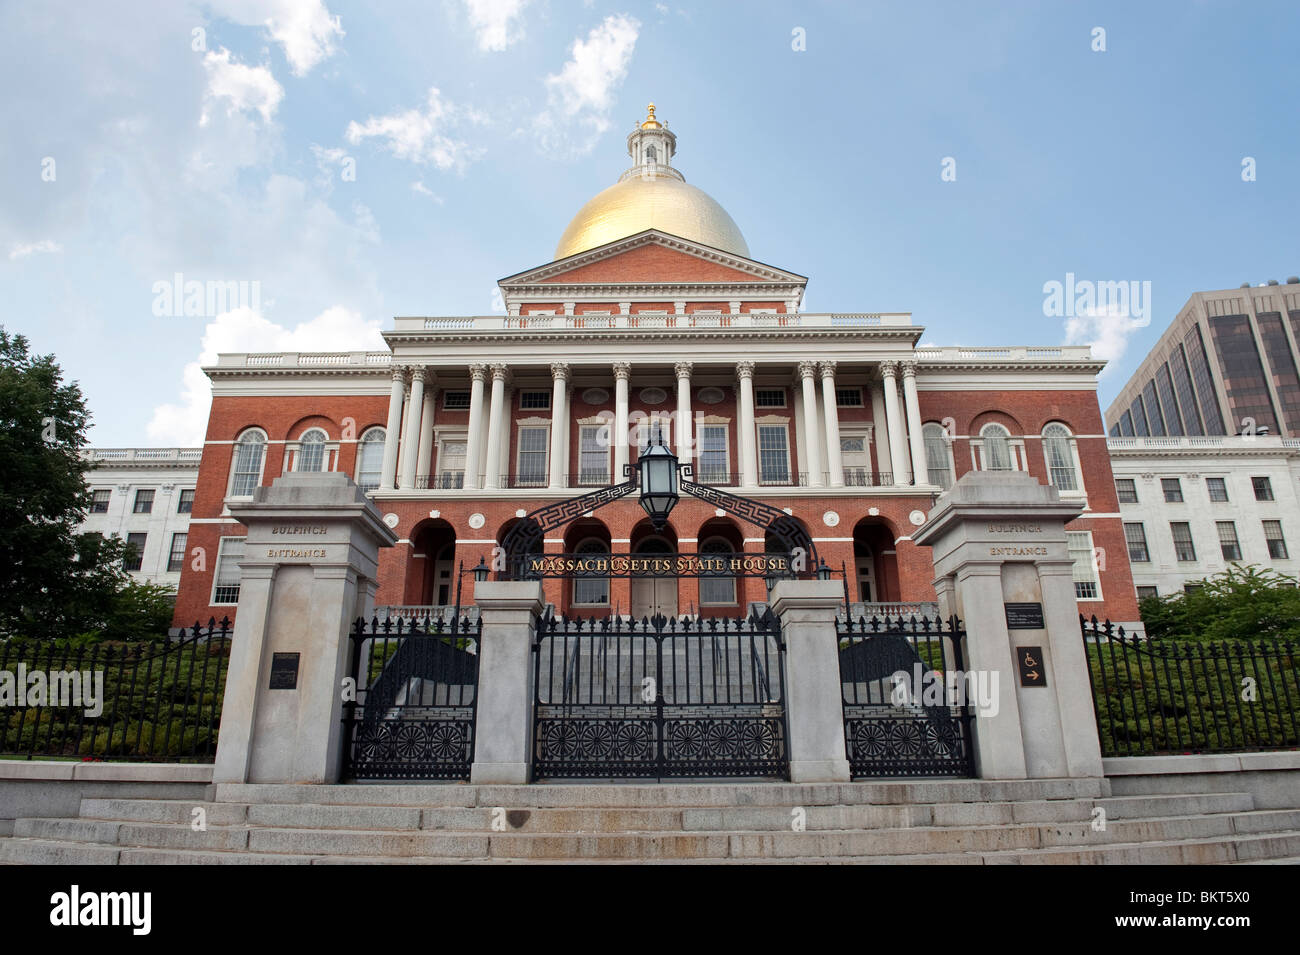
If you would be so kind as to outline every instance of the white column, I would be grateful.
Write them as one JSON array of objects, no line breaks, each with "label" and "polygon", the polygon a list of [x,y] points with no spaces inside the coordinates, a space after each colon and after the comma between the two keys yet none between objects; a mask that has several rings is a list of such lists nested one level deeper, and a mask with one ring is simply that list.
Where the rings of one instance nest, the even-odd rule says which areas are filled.
[{"label": "white column", "polygon": [[[417,485],[421,475],[428,477],[430,471],[437,395],[436,376],[430,371],[426,376],[426,383],[420,420],[420,431],[416,469]],[[429,487],[426,481],[425,488]]]},{"label": "white column", "polygon": [[404,398],[401,415],[401,424],[399,428],[399,441],[397,467],[398,484],[400,485],[400,478],[404,472],[406,459],[411,450],[409,444],[405,439],[407,426],[410,414],[410,385],[409,380],[404,393]]},{"label": "white column", "polygon": [[904,441],[904,426],[899,406],[896,381],[897,362],[892,360],[881,361],[880,368],[883,382],[888,439],[893,470],[893,482],[895,486],[908,485],[911,476]]},{"label": "white column", "polygon": [[553,377],[552,418],[550,439],[549,488],[558,491],[566,486],[565,476],[569,458],[568,427],[569,418],[568,399],[568,385],[570,377],[570,368],[567,363],[557,362],[550,364]]},{"label": "white column", "polygon": [[613,429],[610,439],[614,445],[614,471],[611,483],[621,483],[624,479],[623,474],[624,468],[629,462],[629,392],[630,362],[615,362],[612,367],[615,378],[615,417]]},{"label": "white column", "polygon": [[809,476],[808,485],[814,487],[824,486],[819,436],[816,391],[814,380],[817,370],[817,363],[813,361],[801,361],[798,366],[801,383],[803,403],[803,427],[805,434],[807,450],[807,460],[803,462]]},{"label": "white column", "polygon": [[844,481],[835,380],[836,362],[820,362],[819,368],[822,382],[823,403],[825,418],[827,459],[830,473],[829,482],[832,487],[843,487]]},{"label": "white column", "polygon": [[385,490],[393,488],[396,480],[397,462],[402,406],[405,389],[405,367],[394,366],[392,370],[392,386],[390,394],[390,402],[385,432],[385,441],[382,464],[380,487]]},{"label": "white column", "polygon": [[497,363],[490,366],[492,378],[491,398],[488,425],[484,488],[495,489],[500,487],[502,453],[501,453],[505,416],[505,382],[508,372],[507,366]]},{"label": "white column", "polygon": [[690,388],[693,362],[676,362],[675,367],[677,391],[676,450],[681,463],[692,463],[694,458],[692,434],[692,418]]},{"label": "white column", "polygon": [[406,422],[403,437],[404,450],[399,486],[403,489],[413,488],[418,458],[418,449],[421,415],[424,403],[424,389],[426,370],[422,367],[415,367],[412,372],[412,382]]},{"label": "white column", "polygon": [[754,414],[753,376],[754,364],[749,361],[740,361],[736,365],[739,382],[740,407],[739,412],[739,438],[741,465],[741,484],[745,487],[756,487],[758,483],[758,472]]},{"label": "white column", "polygon": [[874,381],[869,383],[872,409],[872,442],[876,455],[876,471],[883,473],[892,473],[892,465],[886,427],[883,391],[879,383]]},{"label": "white column", "polygon": [[471,389],[467,436],[466,469],[464,487],[468,489],[477,489],[481,487],[483,444],[483,411],[484,383],[488,370],[485,364],[471,364],[469,368],[471,379]]},{"label": "white column", "polygon": [[928,468],[926,459],[916,380],[916,362],[912,360],[904,360],[900,364],[903,375],[904,402],[915,485],[928,483]]}]

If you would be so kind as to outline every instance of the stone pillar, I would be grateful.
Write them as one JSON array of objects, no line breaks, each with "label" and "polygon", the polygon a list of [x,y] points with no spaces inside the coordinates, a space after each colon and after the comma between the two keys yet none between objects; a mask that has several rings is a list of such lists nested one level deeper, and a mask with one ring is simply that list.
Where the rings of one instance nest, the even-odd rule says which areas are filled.
[{"label": "stone pillar", "polygon": [[870,382],[872,418],[871,442],[876,454],[876,468],[879,472],[892,474],[892,461],[889,447],[886,424],[883,390],[877,382]]},{"label": "stone pillar", "polygon": [[836,362],[820,362],[819,368],[822,382],[822,396],[825,418],[827,459],[829,470],[829,484],[834,487],[844,487],[844,480],[835,378]]},{"label": "stone pillar", "polygon": [[684,464],[692,463],[694,458],[691,401],[691,378],[693,362],[675,362],[677,389],[676,449],[679,461]]},{"label": "stone pillar", "polygon": [[809,476],[808,485],[814,487],[824,486],[819,434],[815,380],[817,372],[817,363],[813,361],[801,361],[798,367],[801,381],[803,412],[803,428],[807,453],[807,460],[803,462]]},{"label": "stone pillar", "polygon": [[418,462],[418,449],[421,415],[424,403],[424,389],[426,370],[422,367],[415,367],[412,371],[411,391],[403,438],[402,468],[399,485],[402,489],[411,489],[414,485],[414,479]]},{"label": "stone pillar", "polygon": [[[426,385],[421,413],[421,421],[416,472],[416,484],[418,487],[420,477],[430,475],[437,395],[436,378],[431,371],[427,376]],[[431,482],[426,481],[423,487],[428,488]]]},{"label": "stone pillar", "polygon": [[490,489],[500,488],[502,460],[501,450],[505,419],[505,382],[509,369],[503,364],[495,363],[490,366],[492,378],[491,400],[489,414],[486,451],[484,469],[484,487]]},{"label": "stone pillar", "polygon": [[405,368],[395,365],[392,369],[392,384],[388,414],[385,432],[385,438],[380,485],[383,490],[392,489],[396,482],[397,460],[402,407],[405,389]]},{"label": "stone pillar", "polygon": [[[1081,513],[1080,506],[1061,502],[1057,488],[1040,484],[1032,475],[1015,471],[978,471],[965,474],[942,498],[912,538],[917,545],[931,546],[941,609],[958,615],[966,627],[964,666],[976,674],[998,675],[996,706],[975,707],[974,737],[977,772],[983,779],[1101,777],[1102,764],[1085,651],[1080,632],[1065,525]],[[1026,651],[1034,655],[1034,672],[1042,673],[1042,681],[1021,686],[1019,658]],[[1016,627],[1009,623],[1007,604],[1019,604]]]},{"label": "stone pillar", "polygon": [[[247,528],[247,542],[241,566],[240,602],[234,631],[213,780],[218,783],[334,783],[340,779],[343,754],[343,679],[352,676],[350,635],[355,619],[371,615],[380,548],[394,545],[398,537],[385,525],[376,506],[343,472],[291,473],[255,490],[252,501],[230,503],[231,514]],[[272,662],[291,654],[297,665],[294,688],[269,689]]]},{"label": "stone pillar", "polygon": [[846,752],[836,617],[843,600],[842,584],[834,581],[779,580],[770,595],[770,606],[780,620],[786,647],[786,709],[791,782],[800,783],[849,781],[850,767]]},{"label": "stone pillar", "polygon": [[474,599],[480,611],[482,626],[479,648],[479,674],[474,761],[471,768],[471,784],[520,784],[529,782],[531,771],[533,706],[533,678],[532,649],[535,619],[545,606],[542,583],[538,581],[504,582],[487,581],[476,585]]},{"label": "stone pillar", "polygon": [[911,475],[904,443],[904,424],[900,414],[896,382],[896,361],[890,360],[881,362],[881,370],[885,403],[886,423],[893,473],[893,483],[897,486],[909,485]]},{"label": "stone pillar", "polygon": [[568,401],[568,386],[570,378],[570,368],[567,363],[557,362],[551,364],[553,379],[552,414],[549,460],[549,488],[557,491],[566,487],[566,474],[569,458],[568,429],[569,416]]},{"label": "stone pillar", "polygon": [[754,363],[749,361],[740,361],[736,365],[739,388],[739,416],[738,433],[741,469],[741,486],[755,488],[758,484],[758,473],[755,428],[753,381]]},{"label": "stone pillar", "polygon": [[471,379],[470,406],[468,419],[466,459],[464,487],[468,489],[481,489],[482,462],[483,450],[483,403],[484,383],[488,370],[486,364],[471,364],[469,368]]},{"label": "stone pillar", "polygon": [[929,484],[928,464],[926,456],[916,380],[916,362],[912,360],[905,360],[900,363],[903,379],[905,412],[912,465],[914,484]]},{"label": "stone pillar", "polygon": [[627,362],[615,362],[612,367],[615,379],[615,411],[614,432],[611,437],[614,442],[613,456],[614,462],[614,469],[611,483],[615,484],[623,482],[624,467],[629,463],[629,382],[631,365]]}]

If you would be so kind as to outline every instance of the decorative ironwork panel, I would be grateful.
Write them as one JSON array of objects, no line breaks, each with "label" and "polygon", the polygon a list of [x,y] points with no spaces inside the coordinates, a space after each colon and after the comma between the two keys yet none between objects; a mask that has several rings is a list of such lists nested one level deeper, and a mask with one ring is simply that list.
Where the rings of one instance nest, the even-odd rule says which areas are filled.
[{"label": "decorative ironwork panel", "polygon": [[916,617],[842,619],[837,626],[847,754],[854,777],[973,776],[970,693],[974,690],[961,664],[961,643],[964,633],[958,620]]},{"label": "decorative ironwork panel", "polygon": [[775,617],[770,612],[745,619],[683,617],[571,619],[549,616],[538,620],[535,648],[534,772],[537,777],[659,777],[788,776],[787,735],[784,704],[784,648]]},{"label": "decorative ironwork panel", "polygon": [[473,758],[478,674],[477,650],[482,622],[461,617],[426,619],[418,620],[357,621],[352,634],[352,674],[356,684],[355,700],[345,702],[346,776],[355,779],[468,779]]}]

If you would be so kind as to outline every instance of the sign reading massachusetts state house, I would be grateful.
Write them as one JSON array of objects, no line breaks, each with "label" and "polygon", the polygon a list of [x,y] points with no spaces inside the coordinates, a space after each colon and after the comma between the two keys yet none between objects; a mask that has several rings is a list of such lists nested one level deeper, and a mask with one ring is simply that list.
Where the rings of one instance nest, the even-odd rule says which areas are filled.
[{"label": "sign reading massachusetts state house", "polygon": [[531,577],[606,576],[767,576],[771,574],[782,576],[790,574],[792,565],[790,557],[784,554],[719,554],[679,554],[667,556],[647,556],[620,554],[579,554],[533,555],[526,558],[525,573]]}]

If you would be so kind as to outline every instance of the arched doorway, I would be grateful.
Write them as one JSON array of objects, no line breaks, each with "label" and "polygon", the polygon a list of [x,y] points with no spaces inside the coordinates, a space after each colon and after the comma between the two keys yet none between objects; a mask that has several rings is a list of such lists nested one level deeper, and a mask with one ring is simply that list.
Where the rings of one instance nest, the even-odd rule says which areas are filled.
[{"label": "arched doorway", "polygon": [[864,518],[855,525],[853,536],[854,570],[854,602],[867,604],[901,601],[894,535],[885,523],[876,519]]},{"label": "arched doorway", "polygon": [[[631,613],[634,619],[651,618],[657,615],[676,617],[678,610],[678,579],[673,573],[635,573],[631,580]],[[645,536],[634,545],[632,552],[635,557],[652,559],[657,558],[669,558],[676,554],[676,544],[666,536],[659,534]]]},{"label": "arched doorway", "polygon": [[456,537],[451,525],[441,519],[422,522],[412,533],[412,558],[406,581],[406,590],[403,603],[407,605],[430,606],[452,606],[455,601],[455,553]]}]

